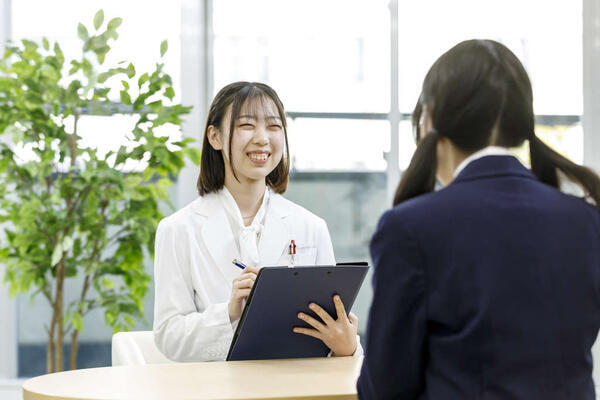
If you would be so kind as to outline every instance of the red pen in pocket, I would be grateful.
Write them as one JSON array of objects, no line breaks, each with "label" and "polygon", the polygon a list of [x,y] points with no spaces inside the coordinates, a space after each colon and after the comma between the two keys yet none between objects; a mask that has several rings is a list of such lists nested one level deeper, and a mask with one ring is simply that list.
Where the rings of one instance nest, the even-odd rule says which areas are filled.
[{"label": "red pen in pocket", "polygon": [[294,240],[291,240],[289,247],[289,253],[291,262],[291,266],[293,266],[295,262],[294,257],[296,253],[296,245]]}]

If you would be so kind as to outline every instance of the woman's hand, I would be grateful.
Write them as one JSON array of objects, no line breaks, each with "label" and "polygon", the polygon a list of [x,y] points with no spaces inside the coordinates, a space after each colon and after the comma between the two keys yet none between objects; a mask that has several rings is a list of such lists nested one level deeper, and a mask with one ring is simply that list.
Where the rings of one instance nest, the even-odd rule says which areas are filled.
[{"label": "woman's hand", "polygon": [[252,267],[246,267],[241,274],[232,281],[232,290],[228,308],[230,321],[232,322],[239,319],[243,311],[245,301],[248,297],[252,288],[259,270],[258,268]]},{"label": "woman's hand", "polygon": [[315,329],[296,327],[292,330],[295,332],[314,337],[321,340],[330,348],[333,356],[348,356],[353,355],[357,347],[357,339],[356,339],[358,323],[358,319],[355,315],[351,313],[347,316],[343,303],[338,295],[333,298],[337,314],[337,319],[335,320],[322,308],[318,304],[311,303],[308,307],[320,317],[320,321],[304,313],[299,313],[297,317],[310,325]]}]

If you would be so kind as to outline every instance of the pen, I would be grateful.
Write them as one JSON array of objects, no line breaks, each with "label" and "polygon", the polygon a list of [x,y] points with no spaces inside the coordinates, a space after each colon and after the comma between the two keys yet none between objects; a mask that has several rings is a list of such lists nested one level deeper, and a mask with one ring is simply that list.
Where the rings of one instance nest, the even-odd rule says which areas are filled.
[{"label": "pen", "polygon": [[295,264],[296,245],[294,240],[291,240],[289,247],[290,262],[291,261],[290,265],[292,268]]},{"label": "pen", "polygon": [[246,268],[246,265],[244,264],[240,261],[236,259],[233,259],[232,261],[232,265],[233,264],[242,270]]}]

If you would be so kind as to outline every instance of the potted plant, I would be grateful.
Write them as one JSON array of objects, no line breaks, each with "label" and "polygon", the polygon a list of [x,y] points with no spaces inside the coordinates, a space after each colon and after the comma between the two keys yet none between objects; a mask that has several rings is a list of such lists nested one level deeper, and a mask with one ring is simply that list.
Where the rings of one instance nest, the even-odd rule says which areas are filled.
[{"label": "potted plant", "polygon": [[[5,281],[10,287],[11,295],[28,292],[34,287],[33,296],[43,296],[53,310],[47,321],[47,373],[63,370],[65,343],[70,336],[70,369],[76,368],[78,337],[83,328],[83,317],[94,309],[103,309],[106,323],[116,331],[130,329],[143,314],[143,299],[151,278],[143,268],[144,254],[152,255],[156,225],[163,216],[159,210],[159,202],[168,200],[167,188],[183,167],[186,158],[199,165],[199,150],[189,146],[193,139],[179,140],[156,134],[156,130],[169,124],[180,127],[183,117],[190,109],[174,102],[175,94],[170,76],[164,71],[164,64],[159,61],[153,71],[138,74],[134,64],[123,62],[107,67],[105,59],[118,36],[117,29],[123,20],[115,18],[105,23],[103,11],[95,13],[92,34],[81,22],[77,28],[82,44],[82,57],[67,61],[58,43],[51,43],[45,38],[39,43],[24,39],[18,44],[9,44],[0,62],[0,220],[4,233],[0,238],[0,262],[6,265]],[[135,116],[135,126],[126,133],[126,144],[105,154],[86,146],[81,139],[79,121],[84,114],[111,115],[115,113],[129,113]],[[75,301],[65,302],[65,281],[77,277],[82,281]],[[160,58],[167,52],[167,41],[160,43]]]}]

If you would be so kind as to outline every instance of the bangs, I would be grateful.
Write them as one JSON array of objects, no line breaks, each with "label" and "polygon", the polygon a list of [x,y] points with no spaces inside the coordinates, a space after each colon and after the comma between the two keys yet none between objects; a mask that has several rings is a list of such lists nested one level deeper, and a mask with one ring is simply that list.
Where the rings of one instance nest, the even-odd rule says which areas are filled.
[{"label": "bangs", "polygon": [[257,120],[269,120],[276,119],[280,121],[285,128],[286,124],[285,113],[278,98],[274,98],[268,93],[256,87],[249,87],[248,90],[242,90],[232,103],[230,132],[231,134],[235,121],[242,117],[251,118]]}]

